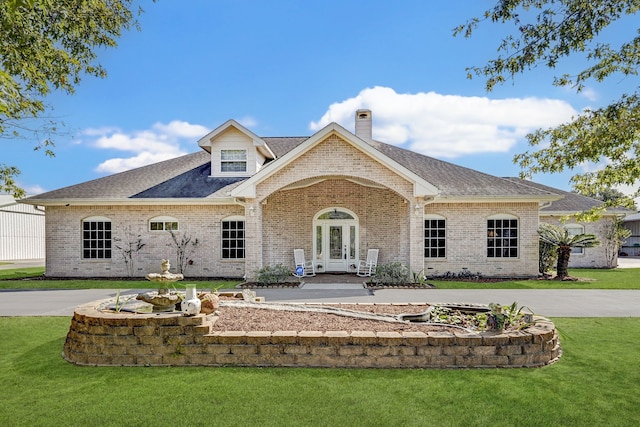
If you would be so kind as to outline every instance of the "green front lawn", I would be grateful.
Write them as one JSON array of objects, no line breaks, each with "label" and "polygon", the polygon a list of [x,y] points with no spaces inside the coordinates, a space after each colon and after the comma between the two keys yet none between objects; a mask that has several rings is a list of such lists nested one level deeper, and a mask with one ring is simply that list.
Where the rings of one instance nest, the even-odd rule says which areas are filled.
[{"label": "green front lawn", "polygon": [[[38,267],[34,268],[28,268],[0,270],[0,289],[158,289],[158,284],[144,279],[138,280],[93,280],[79,279],[57,280],[41,280],[44,273],[44,267]],[[192,283],[203,289],[232,288],[241,282],[239,280],[232,280],[191,281],[188,278],[180,282],[169,284],[170,289],[173,285],[178,289],[183,289],[186,283]]]},{"label": "green front lawn", "polygon": [[264,426],[517,426],[634,426],[640,418],[640,371],[637,366],[640,318],[553,319],[560,330],[564,355],[556,365],[536,369],[422,370],[257,368],[179,368],[77,367],[61,359],[61,350],[69,325],[69,318],[0,318],[0,328],[3,332],[0,346],[0,426],[42,426],[81,425],[106,426],[187,425]]},{"label": "green front lawn", "polygon": [[[529,280],[520,280],[496,282],[469,282],[428,280],[439,289],[640,289],[640,268],[634,269],[569,269],[570,275],[584,279],[579,281]],[[61,280],[20,280],[26,277],[43,276],[44,268],[24,268],[18,269],[0,270],[0,289],[154,289],[158,287],[156,283],[145,280],[85,280],[81,279]],[[187,278],[183,281],[175,284],[178,289],[186,283],[195,283],[200,288],[232,288],[241,282],[237,280],[218,281],[191,281]]]},{"label": "green front lawn", "polygon": [[640,268],[630,269],[569,269],[570,276],[582,279],[578,281],[534,280],[519,280],[499,282],[480,283],[472,282],[444,281],[431,280],[427,281],[440,289],[640,289]]}]

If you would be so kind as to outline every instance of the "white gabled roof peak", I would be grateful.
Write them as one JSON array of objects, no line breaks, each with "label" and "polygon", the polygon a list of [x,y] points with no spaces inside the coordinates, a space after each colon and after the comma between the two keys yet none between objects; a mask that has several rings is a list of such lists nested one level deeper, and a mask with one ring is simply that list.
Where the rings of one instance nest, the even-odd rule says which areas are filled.
[{"label": "white gabled roof peak", "polygon": [[233,128],[244,134],[252,140],[255,147],[260,147],[261,150],[265,150],[268,155],[273,158],[277,157],[275,155],[263,139],[250,130],[233,119],[229,119],[224,123],[213,130],[198,140],[198,145],[209,153],[211,150],[211,145],[213,140],[218,136],[230,129]]},{"label": "white gabled roof peak", "polygon": [[310,137],[305,141],[278,159],[278,163],[260,171],[246,181],[241,184],[232,191],[232,195],[237,197],[241,196],[250,198],[255,197],[255,189],[257,184],[278,171],[321,142],[328,136],[333,133],[337,134],[348,143],[380,162],[386,165],[400,175],[414,183],[414,196],[419,197],[438,195],[439,191],[436,187],[402,165],[387,156],[359,137],[355,135],[337,123],[333,122],[328,124]]}]

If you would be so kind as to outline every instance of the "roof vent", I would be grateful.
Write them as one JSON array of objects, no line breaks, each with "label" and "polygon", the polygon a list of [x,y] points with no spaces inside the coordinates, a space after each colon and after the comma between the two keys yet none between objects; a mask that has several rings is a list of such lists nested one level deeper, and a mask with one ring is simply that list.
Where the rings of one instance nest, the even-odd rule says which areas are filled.
[{"label": "roof vent", "polygon": [[355,135],[368,142],[372,140],[372,115],[371,110],[366,109],[356,110],[355,125]]}]

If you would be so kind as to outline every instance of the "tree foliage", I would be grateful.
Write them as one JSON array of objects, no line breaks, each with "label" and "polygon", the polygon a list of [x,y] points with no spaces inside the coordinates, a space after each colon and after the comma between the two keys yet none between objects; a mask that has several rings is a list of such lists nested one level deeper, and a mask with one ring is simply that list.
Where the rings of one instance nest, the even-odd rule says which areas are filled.
[{"label": "tree foliage", "polygon": [[[624,17],[637,14],[640,9],[640,0],[499,0],[493,9],[487,10],[482,17],[473,18],[454,29],[454,35],[471,36],[481,23],[487,21],[498,24],[512,23],[515,27],[513,33],[504,37],[498,47],[498,56],[483,66],[467,68],[468,77],[478,76],[486,79],[486,88],[489,92],[497,85],[539,66],[560,69],[562,60],[571,55],[582,55],[586,58],[588,66],[576,74],[562,73],[554,78],[553,85],[573,88],[580,93],[589,81],[601,82],[613,76],[621,76],[628,79],[637,76],[640,65],[640,30],[628,35],[627,41],[617,46],[602,41],[602,32],[610,25]],[[636,185],[640,179],[640,164],[637,159],[640,152],[640,94],[637,89],[634,93],[622,93],[616,101],[605,107],[585,111],[571,121],[553,128],[538,130],[527,136],[528,142],[536,150],[516,155],[513,161],[522,168],[521,177],[529,177],[537,173],[555,173],[573,169],[585,163],[595,163],[603,167],[594,172],[576,173],[571,180],[574,189],[583,194],[597,193],[606,188],[621,185]]]},{"label": "tree foliage", "polygon": [[609,267],[614,268],[617,266],[616,261],[618,253],[625,242],[627,238],[631,236],[632,232],[624,226],[624,222],[622,218],[617,216],[615,216],[606,221],[603,222],[603,231],[602,236],[604,241],[603,243],[605,251],[605,255]]},{"label": "tree foliage", "polygon": [[[0,139],[8,138],[34,140],[36,149],[52,156],[53,142],[51,138],[58,130],[59,123],[54,119],[42,117],[49,108],[45,102],[46,96],[53,90],[60,90],[72,94],[84,75],[104,78],[107,71],[96,61],[98,49],[116,46],[123,31],[138,26],[134,16],[132,0],[2,0],[0,4]],[[0,192],[9,192],[20,198],[24,193],[13,179],[20,172],[17,168],[0,163]]]},{"label": "tree foliage", "polygon": [[638,209],[632,199],[631,202],[626,195],[620,191],[614,188],[605,188],[593,193],[583,193],[584,196],[590,197],[604,202],[610,206],[615,206],[624,207],[635,211]]}]

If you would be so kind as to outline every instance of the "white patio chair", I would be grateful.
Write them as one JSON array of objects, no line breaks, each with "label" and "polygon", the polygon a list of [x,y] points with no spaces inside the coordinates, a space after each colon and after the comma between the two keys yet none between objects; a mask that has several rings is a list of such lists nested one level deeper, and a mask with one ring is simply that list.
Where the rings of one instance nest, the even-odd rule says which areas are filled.
[{"label": "white patio chair", "polygon": [[297,277],[302,277],[315,276],[315,267],[313,261],[305,261],[304,249],[294,249],[295,269],[294,275]]},{"label": "white patio chair", "polygon": [[377,264],[379,249],[368,249],[366,260],[359,260],[358,262],[356,274],[359,276],[372,276],[375,272]]}]

